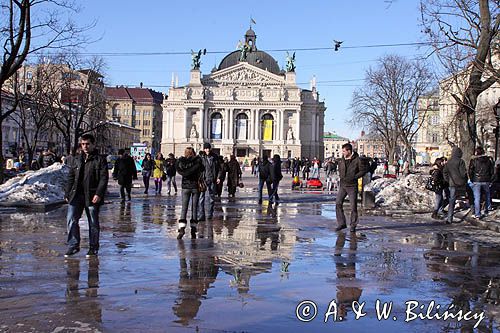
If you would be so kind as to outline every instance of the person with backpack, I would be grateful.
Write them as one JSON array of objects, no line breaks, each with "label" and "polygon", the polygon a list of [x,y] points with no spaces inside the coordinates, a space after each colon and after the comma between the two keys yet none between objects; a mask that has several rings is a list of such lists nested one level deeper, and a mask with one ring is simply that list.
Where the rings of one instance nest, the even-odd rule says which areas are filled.
[{"label": "person with backpack", "polygon": [[165,169],[167,185],[167,194],[170,195],[171,193],[171,186],[173,185],[175,193],[176,195],[177,193],[177,186],[175,178],[176,174],[176,159],[173,153],[169,153],[168,158],[165,162]]},{"label": "person with backpack", "polygon": [[436,158],[436,159],[430,171],[430,177],[429,186],[426,187],[435,193],[435,203],[433,212],[431,216],[434,219],[440,219],[440,217],[443,213],[444,206],[444,193],[445,183],[443,174],[443,170],[444,166],[442,158]]}]

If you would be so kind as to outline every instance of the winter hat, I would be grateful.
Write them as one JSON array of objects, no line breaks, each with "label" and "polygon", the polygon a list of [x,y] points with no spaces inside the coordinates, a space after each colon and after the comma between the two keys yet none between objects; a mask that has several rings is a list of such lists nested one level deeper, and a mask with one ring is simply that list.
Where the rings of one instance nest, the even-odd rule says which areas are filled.
[{"label": "winter hat", "polygon": [[211,144],[209,143],[204,143],[203,148],[204,149],[211,149]]}]

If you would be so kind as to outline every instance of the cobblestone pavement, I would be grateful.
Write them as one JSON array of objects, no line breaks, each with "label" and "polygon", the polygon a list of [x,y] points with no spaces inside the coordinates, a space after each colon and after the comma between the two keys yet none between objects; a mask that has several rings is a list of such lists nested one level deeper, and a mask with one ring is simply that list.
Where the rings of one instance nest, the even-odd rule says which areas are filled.
[{"label": "cobblestone pavement", "polygon": [[[200,225],[198,239],[176,240],[177,219],[180,213],[180,195],[145,196],[140,188],[134,188],[132,201],[121,205],[115,185],[110,187],[111,195],[101,213],[101,248],[98,259],[86,260],[84,255],[87,249],[86,222],[82,220],[82,251],[70,259],[65,259],[65,207],[48,213],[38,214],[7,210],[0,213],[0,332],[193,332],[269,332],[358,332],[383,330],[389,332],[471,332],[479,317],[466,321],[416,319],[406,323],[407,301],[414,300],[425,306],[412,311],[424,313],[433,299],[443,310],[453,303],[453,309],[486,316],[480,323],[481,332],[497,332],[499,328],[500,243],[497,233],[479,229],[464,223],[445,225],[420,216],[393,218],[361,216],[357,233],[336,232],[334,195],[318,192],[292,193],[290,176],[284,179],[280,205],[257,204],[254,178],[247,176],[235,199],[226,197],[226,191],[217,206],[214,219]],[[376,300],[394,303],[388,320],[379,321],[376,316]],[[314,302],[317,310],[315,318],[308,322],[298,321],[297,313],[307,320],[307,304],[297,307],[304,299]],[[357,307],[352,301],[364,303],[365,316],[355,320]],[[324,323],[328,308],[334,312]],[[309,315],[314,314],[314,306],[310,305]]]}]

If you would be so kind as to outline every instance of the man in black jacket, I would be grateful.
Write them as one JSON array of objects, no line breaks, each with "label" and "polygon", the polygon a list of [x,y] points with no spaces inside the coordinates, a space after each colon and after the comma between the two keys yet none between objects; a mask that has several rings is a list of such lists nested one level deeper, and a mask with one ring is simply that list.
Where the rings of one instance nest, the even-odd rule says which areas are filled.
[{"label": "man in black jacket", "polygon": [[283,177],[281,169],[281,160],[279,155],[277,154],[273,155],[273,160],[271,168],[271,169],[272,192],[269,197],[269,201],[270,203],[275,202],[276,204],[279,200],[279,197],[278,192],[279,184]]},{"label": "man in black jacket", "polygon": [[174,153],[169,153],[168,158],[165,162],[165,170],[167,178],[167,194],[170,195],[171,193],[171,186],[173,185],[175,193],[176,195],[177,193],[177,186],[175,178],[176,176],[176,159]]},{"label": "man in black jacket", "polygon": [[480,218],[481,216],[480,204],[481,198],[481,192],[485,193],[485,197],[486,201],[485,206],[485,216],[492,208],[490,190],[490,184],[492,181],[494,173],[494,162],[490,157],[486,156],[483,148],[479,147],[475,151],[475,156],[471,160],[469,164],[469,172],[468,170],[469,177],[473,185],[474,198],[475,218]]},{"label": "man in black jacket", "polygon": [[445,182],[449,184],[449,198],[448,215],[446,223],[451,224],[453,220],[455,202],[456,200],[456,194],[457,190],[464,189],[467,187],[467,172],[465,162],[462,158],[463,152],[459,147],[455,146],[452,149],[451,157],[443,169],[443,174]]},{"label": "man in black jacket", "polygon": [[130,155],[126,154],[124,149],[119,149],[118,153],[120,157],[116,161],[114,166],[113,177],[114,179],[118,180],[118,184],[120,185],[120,189],[121,201],[125,203],[125,191],[126,189],[128,199],[130,202],[131,198],[131,192],[132,184],[133,180],[137,180],[137,171],[134,159]]},{"label": "man in black jacket", "polygon": [[351,208],[350,225],[350,231],[355,233],[358,221],[357,203],[358,187],[358,178],[362,177],[367,172],[362,167],[358,154],[354,152],[350,143],[347,143],[342,146],[342,153],[343,157],[339,160],[338,169],[340,180],[340,187],[336,199],[336,216],[338,225],[335,231],[338,231],[347,228],[346,219],[343,208],[343,204],[346,197],[348,195]]},{"label": "man in black jacket", "polygon": [[260,164],[258,172],[259,176],[258,195],[258,204],[262,204],[262,195],[264,184],[266,184],[268,195],[269,196],[271,196],[272,192],[272,188],[271,169],[272,167],[268,159],[268,158],[267,154],[262,157],[262,161]]},{"label": "man in black jacket", "polygon": [[100,230],[99,221],[99,209],[103,202],[108,182],[108,171],[106,157],[100,156],[95,148],[95,138],[89,134],[85,134],[80,139],[81,153],[70,160],[68,164],[69,170],[68,180],[65,191],[65,199],[68,203],[67,225],[68,235],[68,241],[69,248],[65,255],[66,258],[73,255],[80,251],[80,232],[78,223],[85,208],[89,227],[89,250],[86,257],[89,258],[97,256],[99,248],[99,234]]},{"label": "man in black jacket", "polygon": [[[210,143],[205,143],[203,147],[205,155],[201,157],[203,162],[204,170],[202,177],[203,177],[207,186],[207,191],[200,193],[199,202],[199,221],[205,221],[206,218],[211,219],[213,218],[215,202],[216,188],[216,184],[220,183],[220,178],[219,174],[220,170],[220,166],[218,157],[211,149]],[[205,199],[207,196],[208,193],[208,201],[209,207],[207,217],[205,214]]]}]

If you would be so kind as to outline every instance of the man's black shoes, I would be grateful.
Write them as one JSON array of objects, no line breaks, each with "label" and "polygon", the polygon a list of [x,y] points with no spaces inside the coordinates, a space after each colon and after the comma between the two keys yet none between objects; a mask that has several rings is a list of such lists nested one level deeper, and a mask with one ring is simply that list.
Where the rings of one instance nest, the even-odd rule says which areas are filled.
[{"label": "man's black shoes", "polygon": [[69,248],[67,252],[64,255],[65,258],[70,257],[79,252],[80,250],[80,248],[76,247],[72,248]]},{"label": "man's black shoes", "polygon": [[98,251],[94,249],[89,249],[86,255],[86,257],[87,259],[96,258],[98,254]]}]

